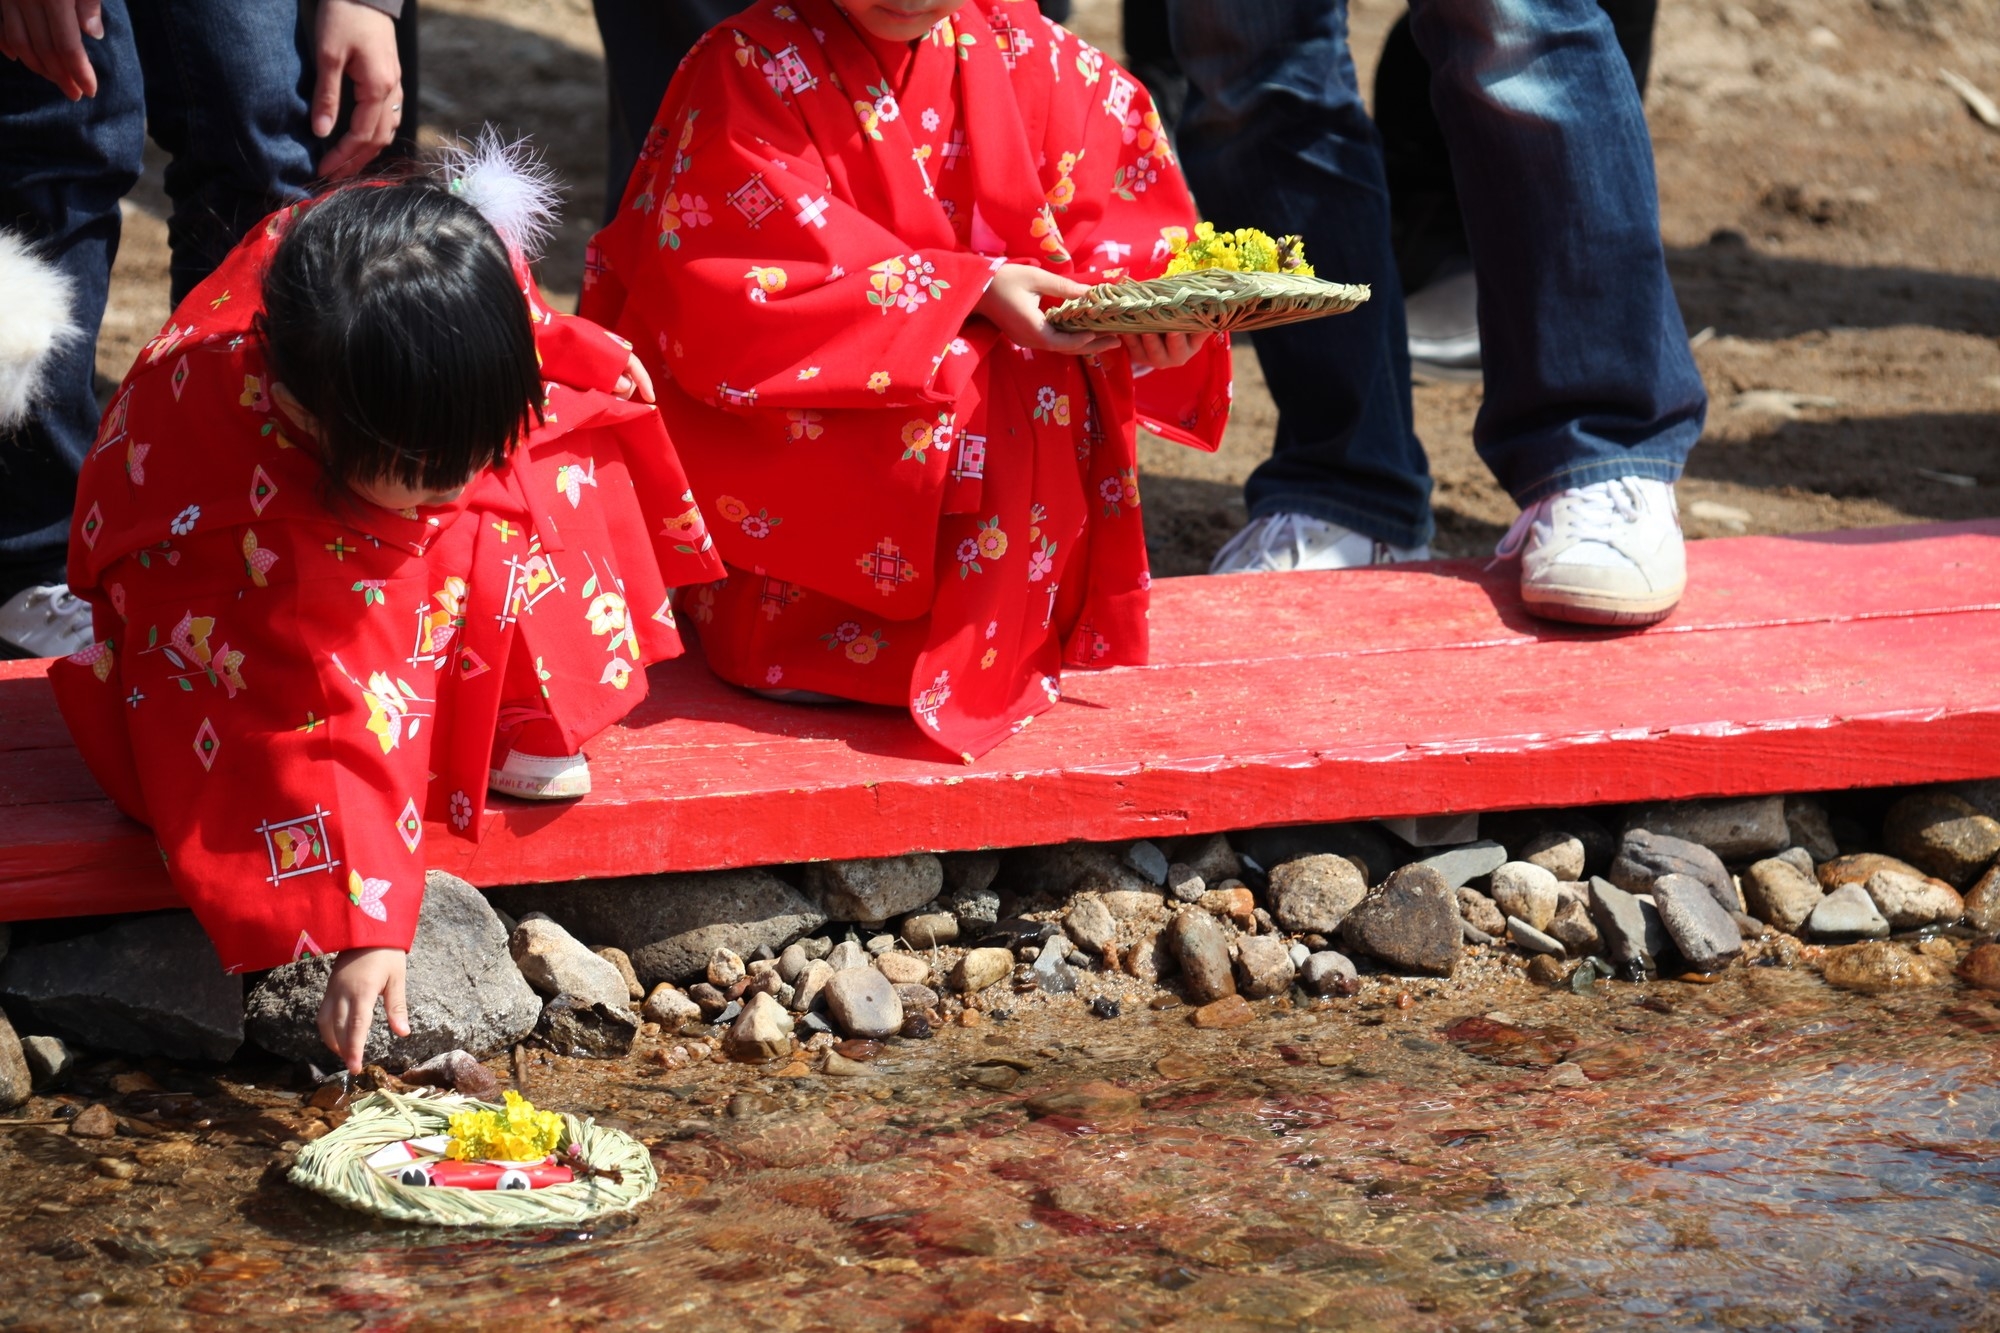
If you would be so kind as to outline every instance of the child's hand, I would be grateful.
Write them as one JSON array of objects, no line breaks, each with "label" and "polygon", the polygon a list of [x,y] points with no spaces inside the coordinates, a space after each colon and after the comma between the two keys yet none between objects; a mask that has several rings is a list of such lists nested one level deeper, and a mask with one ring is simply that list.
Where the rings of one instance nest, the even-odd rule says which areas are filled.
[{"label": "child's hand", "polygon": [[326,1046],[339,1056],[351,1074],[359,1074],[363,1067],[363,1054],[372,1024],[373,1005],[378,996],[383,998],[390,1030],[399,1037],[410,1033],[405,987],[406,953],[401,950],[379,947],[344,950],[338,954],[327,982],[316,1025]]},{"label": "child's hand", "polygon": [[654,389],[648,371],[634,352],[629,358],[625,374],[621,376],[614,387],[614,394],[621,399],[630,399],[636,394],[641,401],[650,404],[656,402]]},{"label": "child's hand", "polygon": [[1185,365],[1204,346],[1212,335],[1206,332],[1195,334],[1171,332],[1163,334],[1153,333],[1119,335],[1135,365],[1145,365],[1157,371]]},{"label": "child's hand", "polygon": [[1093,355],[1119,345],[1116,338],[1086,333],[1064,331],[1049,324],[1042,310],[1041,297],[1064,301],[1081,295],[1089,289],[1083,284],[1032,265],[1008,263],[1001,266],[974,311],[992,322],[1012,343],[1025,348],[1075,355]]}]

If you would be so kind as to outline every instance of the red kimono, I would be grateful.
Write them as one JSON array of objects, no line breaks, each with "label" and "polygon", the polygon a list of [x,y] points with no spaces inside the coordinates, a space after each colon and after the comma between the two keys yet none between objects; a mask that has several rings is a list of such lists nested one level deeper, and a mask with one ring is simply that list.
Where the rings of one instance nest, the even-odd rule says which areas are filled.
[{"label": "red kimono", "polygon": [[662,386],[661,405],[731,576],[691,599],[708,661],[723,678],[754,689],[798,689],[909,707],[926,736],[969,760],[1020,729],[1058,699],[1060,666],[1144,663],[1149,577],[1137,498],[1135,424],[1204,449],[1219,443],[1229,396],[1227,348],[1218,339],[1186,367],[1137,378],[1123,349],[1090,359],[1020,350],[972,312],[1001,261],[1030,263],[1086,281],[1157,274],[1197,216],[1156,115],[1137,81],[1023,0],[976,0],[915,44],[878,41],[853,25],[831,0],[756,5],[709,34],[676,75],[618,218],[595,238],[581,308],[634,341]]},{"label": "red kimono", "polygon": [[82,470],[69,557],[71,587],[92,602],[101,643],[50,667],[59,705],[91,770],[121,808],[156,831],[169,872],[231,971],[267,968],[306,954],[370,946],[409,947],[423,891],[427,819],[476,840],[498,724],[546,714],[575,747],[627,713],[646,692],[645,665],[681,651],[667,589],[721,572],[656,410],[611,395],[629,349],[597,326],[543,308],[521,270],[546,378],[546,417],[503,466],[478,477],[454,504],[397,513],[327,491],[317,457],[274,408],[260,341],[252,331],[265,263],[293,213],[276,213],[182,304],[125,378]]}]

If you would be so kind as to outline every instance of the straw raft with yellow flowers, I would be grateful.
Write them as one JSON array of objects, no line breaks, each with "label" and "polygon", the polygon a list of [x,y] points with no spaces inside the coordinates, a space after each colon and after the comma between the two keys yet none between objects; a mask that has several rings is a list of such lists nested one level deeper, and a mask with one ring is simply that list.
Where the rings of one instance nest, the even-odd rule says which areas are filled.
[{"label": "straw raft with yellow flowers", "polygon": [[1221,332],[1262,328],[1347,312],[1369,299],[1369,287],[1318,279],[1297,236],[1274,238],[1252,227],[1219,233],[1210,222],[1201,222],[1192,236],[1168,236],[1172,256],[1164,275],[1153,279],[1100,284],[1048,313],[1050,323],[1070,331],[1121,333],[1166,332]]}]

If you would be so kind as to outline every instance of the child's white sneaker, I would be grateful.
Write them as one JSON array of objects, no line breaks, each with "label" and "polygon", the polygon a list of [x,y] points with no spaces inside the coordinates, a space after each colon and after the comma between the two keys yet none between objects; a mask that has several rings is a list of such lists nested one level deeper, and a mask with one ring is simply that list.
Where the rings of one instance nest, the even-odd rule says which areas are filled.
[{"label": "child's white sneaker", "polygon": [[1286,512],[1255,518],[1223,546],[1210,563],[1210,574],[1345,569],[1431,558],[1428,546],[1408,548],[1392,546],[1344,526],[1302,514]]},{"label": "child's white sneaker", "polygon": [[1686,583],[1685,551],[1672,484],[1644,478],[1626,477],[1567,490],[1534,503],[1518,517],[1495,551],[1502,558],[1520,553],[1522,598],[1529,612],[1551,619],[1597,625],[1645,625],[1665,618],[1679,601]]},{"label": "child's white sneaker", "polygon": [[592,787],[587,759],[582,754],[566,756],[537,756],[510,749],[502,766],[489,770],[489,787],[492,792],[529,800],[569,800],[587,795]]}]

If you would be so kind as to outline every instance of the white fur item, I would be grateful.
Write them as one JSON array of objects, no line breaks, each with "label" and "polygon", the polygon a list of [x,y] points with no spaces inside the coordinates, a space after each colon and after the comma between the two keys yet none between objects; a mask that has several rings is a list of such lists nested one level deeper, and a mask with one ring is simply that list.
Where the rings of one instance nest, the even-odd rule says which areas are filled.
[{"label": "white fur item", "polygon": [[440,168],[451,189],[476,208],[491,223],[509,249],[531,260],[539,257],[559,218],[560,191],[556,174],[523,138],[507,143],[493,127],[486,126],[475,141],[451,144],[440,151]]},{"label": "white fur item", "polygon": [[81,333],[72,317],[73,297],[71,280],[43,259],[19,236],[0,228],[0,430],[10,429],[24,421],[42,390],[41,380],[48,360],[57,347]]}]

